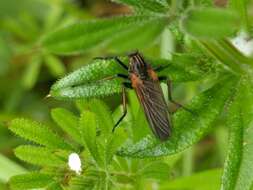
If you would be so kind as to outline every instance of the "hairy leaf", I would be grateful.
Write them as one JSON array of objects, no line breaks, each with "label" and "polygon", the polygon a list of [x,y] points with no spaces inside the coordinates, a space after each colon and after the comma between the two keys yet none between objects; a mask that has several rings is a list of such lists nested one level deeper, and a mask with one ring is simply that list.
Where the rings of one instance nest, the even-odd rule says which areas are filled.
[{"label": "hairy leaf", "polygon": [[93,112],[97,116],[98,120],[97,119],[98,124],[98,128],[99,127],[101,131],[101,135],[106,136],[110,135],[111,134],[111,130],[114,124],[113,123],[112,117],[110,111],[108,107],[103,101],[96,99],[91,99],[93,100],[88,99],[86,100],[81,100],[77,103],[83,108],[80,110],[89,110]]},{"label": "hairy leaf", "polygon": [[173,116],[173,124],[172,135],[167,141],[162,143],[154,138],[148,136],[136,143],[128,143],[124,145],[118,153],[118,154],[122,156],[141,157],[151,157],[174,154],[184,150],[197,142],[202,138],[212,129],[212,125],[223,109],[226,101],[230,95],[235,81],[233,78],[229,77],[221,81],[213,87],[206,91],[195,97],[187,107],[188,109],[192,110],[193,114],[182,109],[177,112]]},{"label": "hairy leaf", "polygon": [[[114,77],[117,73],[127,74],[113,59],[101,60],[95,59],[92,63],[85,66],[73,72],[56,82],[52,87],[50,93],[54,97],[60,99],[76,99],[96,97],[106,96],[121,92],[122,88],[122,79],[118,79]],[[188,54],[176,54],[172,56],[172,60],[160,59],[146,59],[154,68],[158,66],[167,66],[167,68],[157,74],[164,76],[168,76],[172,80],[176,82],[192,81],[200,79],[210,74],[216,74],[221,68],[218,67],[203,58],[198,57]],[[122,60],[126,62],[127,58],[121,57]]]},{"label": "hairy leaf", "polygon": [[89,111],[84,111],[81,116],[80,121],[80,129],[81,135],[83,139],[83,144],[86,145],[90,153],[94,159],[97,163],[97,164],[101,166],[103,164],[101,156],[99,151],[98,144],[96,140],[96,135],[97,125],[97,119],[95,114]]},{"label": "hairy leaf", "polygon": [[64,165],[65,163],[64,161],[54,154],[54,151],[47,148],[35,146],[27,145],[23,145],[25,146],[19,146],[19,147],[15,149],[15,155],[20,159],[27,162],[35,165],[44,166],[57,166]]},{"label": "hairy leaf", "polygon": [[240,105],[238,98],[235,98],[234,102],[230,109],[230,112],[228,116],[229,120],[228,125],[230,130],[229,139],[229,144],[227,156],[224,167],[224,171],[222,179],[222,185],[221,189],[224,190],[230,190],[235,189],[236,181],[237,178],[242,157],[243,139],[243,123],[241,110]]},{"label": "hairy leaf", "polygon": [[53,182],[52,176],[46,174],[38,173],[28,173],[30,174],[17,175],[11,178],[9,182],[10,184],[11,189],[16,190],[24,190],[36,188],[41,188],[45,187],[51,183]]},{"label": "hairy leaf", "polygon": [[228,126],[230,130],[229,140],[229,144],[227,156],[225,163],[222,179],[222,189],[237,190],[250,190],[252,185],[253,177],[251,173],[252,169],[252,153],[253,149],[252,142],[253,129],[252,124],[252,104],[245,99],[246,97],[251,96],[252,92],[252,88],[249,88],[249,84],[242,77],[238,86],[237,92],[233,98],[233,102],[230,108],[228,116]]},{"label": "hairy leaf", "polygon": [[63,54],[70,54],[83,52],[96,47],[103,47],[112,40],[115,35],[117,36],[124,35],[126,30],[133,28],[137,28],[142,26],[145,24],[150,23],[151,26],[153,22],[164,22],[168,18],[164,17],[138,16],[127,16],[117,17],[109,19],[103,19],[86,21],[79,23],[74,24],[58,30],[47,35],[42,41],[42,46],[51,52]]},{"label": "hairy leaf", "polygon": [[14,119],[11,123],[9,129],[16,134],[25,139],[29,140],[38,144],[46,146],[52,148],[68,149],[72,148],[68,144],[64,142],[65,141],[53,132],[46,126],[42,124],[32,121],[32,120],[20,118],[21,119]]},{"label": "hairy leaf", "polygon": [[76,141],[80,143],[82,142],[80,133],[79,128],[79,118],[69,111],[63,108],[56,108],[51,111],[51,115],[54,121],[69,135]]},{"label": "hairy leaf", "polygon": [[233,35],[237,31],[239,30],[240,23],[240,19],[239,19],[237,14],[228,10],[223,9],[211,8],[195,8],[197,9],[192,9],[188,10],[186,14],[182,20],[182,29],[187,33],[197,38],[202,38],[209,39],[213,38],[218,39],[216,38],[221,38]]},{"label": "hairy leaf", "polygon": [[222,69],[221,68],[214,64],[209,60],[204,57],[196,56],[189,54],[182,54],[176,53],[178,54],[173,54],[171,60],[162,59],[158,60],[159,59],[152,61],[151,59],[151,63],[153,63],[157,65],[168,65],[168,67],[162,71],[159,72],[159,75],[164,76],[169,76],[170,79],[175,82],[180,82],[193,81],[198,80],[204,77],[206,77],[210,74],[214,74],[218,72]]},{"label": "hairy leaf", "polygon": [[68,87],[60,89],[52,89],[49,94],[56,98],[61,99],[69,99],[69,100],[86,98],[101,97],[102,97],[114,94],[121,92],[122,87],[121,83],[118,79],[115,79],[111,80],[107,80],[91,83],[86,85],[82,85],[75,87]]},{"label": "hairy leaf", "polygon": [[141,168],[138,172],[141,176],[145,176],[146,178],[161,179],[168,179],[169,175],[170,168],[169,167],[167,164],[161,161],[154,161],[150,163]]},{"label": "hairy leaf", "polygon": [[105,148],[105,161],[108,166],[112,160],[114,155],[121,145],[125,142],[127,138],[126,137],[126,133],[124,133],[123,129],[117,129],[117,131],[110,135],[108,139],[107,140]]}]

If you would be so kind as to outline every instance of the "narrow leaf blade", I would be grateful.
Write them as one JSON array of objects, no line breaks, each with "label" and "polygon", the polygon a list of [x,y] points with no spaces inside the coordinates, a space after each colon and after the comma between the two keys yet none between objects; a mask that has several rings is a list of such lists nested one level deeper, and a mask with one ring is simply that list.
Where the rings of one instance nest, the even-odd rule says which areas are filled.
[{"label": "narrow leaf blade", "polygon": [[103,19],[86,21],[79,23],[74,24],[58,30],[45,36],[45,37],[42,41],[42,46],[49,51],[54,53],[63,54],[69,54],[80,53],[89,50],[93,48],[98,48],[106,46],[113,38],[116,33],[118,37],[127,30],[133,28],[137,28],[141,26],[146,23],[157,21],[158,22],[162,22],[167,18],[159,17],[155,17],[138,15],[136,16],[127,16],[117,17],[110,19]]},{"label": "narrow leaf blade", "polygon": [[212,39],[216,39],[225,37],[233,35],[237,31],[239,30],[240,22],[240,18],[239,20],[238,15],[231,11],[222,9],[214,8],[204,8],[200,9],[198,8],[196,9],[190,9],[182,20],[182,27],[183,31],[184,31],[192,36],[197,38]]},{"label": "narrow leaf blade", "polygon": [[9,182],[10,184],[11,189],[18,190],[24,190],[36,188],[43,188],[47,186],[48,185],[53,182],[53,181],[52,177],[46,174],[38,173],[30,173],[28,174],[18,175],[11,178]]},{"label": "narrow leaf blade", "polygon": [[95,114],[89,111],[84,111],[81,116],[80,121],[80,130],[83,140],[83,144],[86,145],[90,153],[96,162],[100,165],[102,165],[103,164],[100,153],[98,149],[98,144],[96,140],[97,122],[97,120]]},{"label": "narrow leaf blade", "polygon": [[38,144],[46,146],[52,148],[68,149],[72,148],[68,144],[64,142],[65,141],[53,132],[46,126],[28,119],[24,119],[22,118],[20,119],[14,119],[11,123],[9,129],[16,134],[25,139],[29,140]]},{"label": "narrow leaf blade", "polygon": [[54,154],[54,151],[43,147],[33,146],[29,145],[25,145],[23,146],[19,146],[19,147],[15,149],[15,155],[20,159],[24,161],[35,165],[42,166],[50,166],[54,167],[64,165],[65,163],[64,161]]},{"label": "narrow leaf blade", "polygon": [[72,140],[74,140],[80,143],[82,142],[79,130],[79,118],[69,111],[63,108],[56,108],[51,111],[51,115],[53,119],[63,130],[64,131],[74,139]]}]

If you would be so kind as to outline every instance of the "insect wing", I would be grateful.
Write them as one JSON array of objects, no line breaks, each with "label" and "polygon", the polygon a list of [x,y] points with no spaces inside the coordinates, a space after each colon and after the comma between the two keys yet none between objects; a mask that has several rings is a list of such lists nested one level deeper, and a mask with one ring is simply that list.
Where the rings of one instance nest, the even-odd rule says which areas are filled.
[{"label": "insect wing", "polygon": [[170,136],[171,132],[171,121],[170,123],[168,108],[163,95],[161,87],[158,81],[147,80],[143,80],[143,84],[138,84],[135,89],[138,97],[143,107],[146,117],[153,132],[160,140],[165,140]]}]

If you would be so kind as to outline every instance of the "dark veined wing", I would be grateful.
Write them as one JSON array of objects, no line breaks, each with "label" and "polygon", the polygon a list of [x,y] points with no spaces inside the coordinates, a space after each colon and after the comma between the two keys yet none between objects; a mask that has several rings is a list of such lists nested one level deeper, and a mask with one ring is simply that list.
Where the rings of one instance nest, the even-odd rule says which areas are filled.
[{"label": "dark veined wing", "polygon": [[135,89],[138,97],[144,110],[146,117],[153,132],[160,140],[165,140],[170,136],[171,132],[171,124],[169,116],[168,107],[165,101],[159,81],[145,80],[144,79],[142,84],[138,84]]}]

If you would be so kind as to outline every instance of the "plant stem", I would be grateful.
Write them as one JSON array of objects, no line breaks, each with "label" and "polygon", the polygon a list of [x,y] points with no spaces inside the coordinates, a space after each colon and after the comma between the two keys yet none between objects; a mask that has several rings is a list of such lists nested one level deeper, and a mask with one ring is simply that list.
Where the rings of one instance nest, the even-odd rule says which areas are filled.
[{"label": "plant stem", "polygon": [[190,176],[192,174],[194,165],[194,148],[192,147],[188,149],[184,152],[183,158],[182,173],[183,176]]}]

